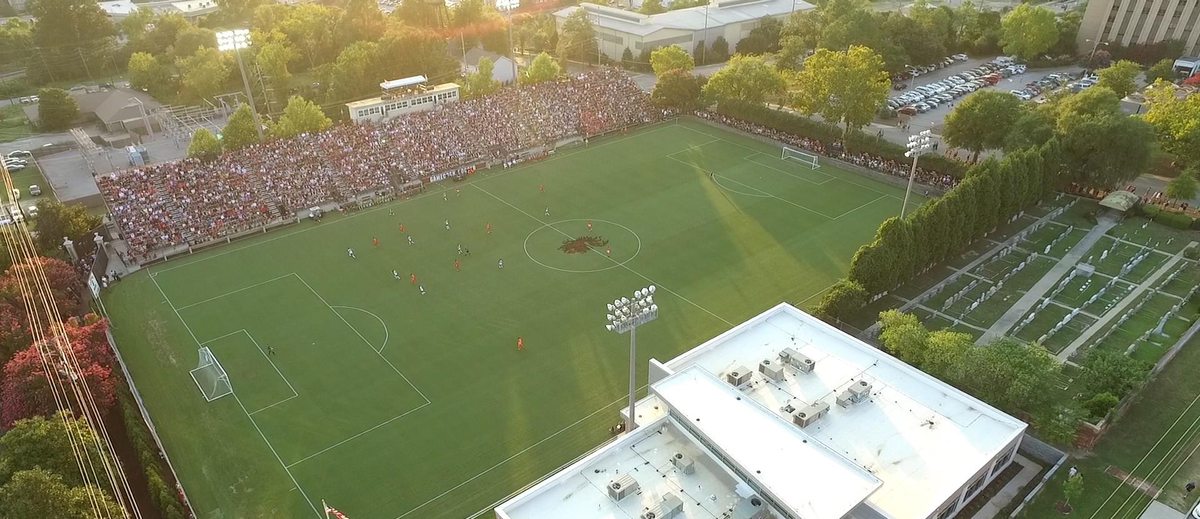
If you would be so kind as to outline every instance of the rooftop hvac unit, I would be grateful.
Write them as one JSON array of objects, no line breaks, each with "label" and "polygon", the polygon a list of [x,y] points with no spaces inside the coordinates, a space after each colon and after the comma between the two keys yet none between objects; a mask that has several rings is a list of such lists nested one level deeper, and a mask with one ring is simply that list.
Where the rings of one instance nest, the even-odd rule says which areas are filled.
[{"label": "rooftop hvac unit", "polygon": [[680,453],[675,453],[670,462],[681,472],[686,475],[692,475],[695,471],[694,462],[690,457]]},{"label": "rooftop hvac unit", "polygon": [[639,517],[642,519],[671,519],[680,515],[683,508],[683,503],[681,499],[670,492],[666,492],[663,496],[661,501],[643,511]]},{"label": "rooftop hvac unit", "polygon": [[793,416],[793,422],[802,428],[806,427],[819,420],[829,411],[829,405],[824,402],[817,402],[797,411]]},{"label": "rooftop hvac unit", "polygon": [[752,374],[751,370],[743,366],[739,365],[726,374],[726,378],[727,382],[736,387],[740,386],[747,383],[751,380]]},{"label": "rooftop hvac unit", "polygon": [[815,361],[791,348],[786,348],[780,352],[780,358],[783,363],[792,365],[799,371],[806,373],[812,372],[815,366]]},{"label": "rooftop hvac unit", "polygon": [[758,369],[758,371],[771,380],[780,381],[784,380],[784,371],[782,363],[775,363],[769,359],[765,359],[760,362]]},{"label": "rooftop hvac unit", "polygon": [[609,483],[608,488],[609,497],[615,501],[620,501],[626,497],[637,492],[639,488],[638,482],[629,475],[625,474]]},{"label": "rooftop hvac unit", "polygon": [[755,511],[753,515],[748,519],[775,519],[775,516],[765,504],[759,496],[752,496],[748,501]]},{"label": "rooftop hvac unit", "polygon": [[870,393],[871,385],[865,381],[860,380],[853,383],[845,390],[838,395],[836,399],[838,405],[845,408],[867,399]]}]

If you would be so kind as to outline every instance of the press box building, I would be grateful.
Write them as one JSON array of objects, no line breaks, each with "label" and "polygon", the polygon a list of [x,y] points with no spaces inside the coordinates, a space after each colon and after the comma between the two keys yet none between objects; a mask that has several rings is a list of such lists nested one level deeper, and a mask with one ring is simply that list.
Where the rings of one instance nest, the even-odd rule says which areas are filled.
[{"label": "press box building", "polygon": [[637,403],[637,428],[541,481],[494,509],[497,519],[718,519],[950,519],[1014,460],[1026,424],[896,359],[787,304],[781,304],[668,362],[649,361],[649,395]]}]

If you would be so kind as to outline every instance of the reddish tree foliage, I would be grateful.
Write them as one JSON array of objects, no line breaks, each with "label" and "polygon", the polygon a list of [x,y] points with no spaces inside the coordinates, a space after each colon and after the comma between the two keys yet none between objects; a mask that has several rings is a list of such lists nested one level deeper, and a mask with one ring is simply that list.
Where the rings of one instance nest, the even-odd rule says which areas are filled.
[{"label": "reddish tree foliage", "polygon": [[[50,286],[52,296],[62,317],[68,317],[75,314],[80,305],[83,287],[81,277],[76,269],[66,262],[52,258],[38,257]],[[9,303],[18,308],[24,309],[25,305],[17,277],[18,273],[27,280],[32,277],[31,266],[27,263],[21,263],[10,268],[0,280],[0,293]],[[39,300],[30,302],[35,305],[44,304]]]},{"label": "reddish tree foliage", "polygon": [[1185,80],[1182,84],[1186,86],[1200,86],[1200,73],[1197,73]]},{"label": "reddish tree foliage", "polygon": [[[32,339],[23,312],[14,307],[6,302],[0,301],[0,365],[8,361],[14,354],[32,343]],[[0,380],[4,375],[0,373]]]},{"label": "reddish tree foliage", "polygon": [[[49,416],[57,411],[43,362],[35,345],[17,353],[5,366],[3,384],[0,388],[0,426],[7,428],[16,420],[39,415]],[[112,374],[115,364],[115,358],[106,337],[107,321],[91,315],[84,319],[72,318],[66,324],[67,335],[79,369],[78,375],[85,381],[96,405],[103,413],[115,403],[117,381]],[[65,377],[61,370],[58,377]]]}]

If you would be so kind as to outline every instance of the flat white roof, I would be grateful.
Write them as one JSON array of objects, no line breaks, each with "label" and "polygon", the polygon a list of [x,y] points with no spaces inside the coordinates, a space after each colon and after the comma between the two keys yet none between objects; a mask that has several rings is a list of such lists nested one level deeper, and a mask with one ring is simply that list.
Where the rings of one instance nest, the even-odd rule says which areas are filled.
[{"label": "flat white roof", "polygon": [[381,82],[380,87],[385,90],[390,89],[414,85],[424,83],[428,81],[426,77],[421,75],[406,78]]},{"label": "flat white roof", "polygon": [[430,88],[429,90],[423,92],[401,97],[396,97],[385,100],[381,97],[376,97],[345,103],[351,109],[355,109],[374,106],[382,104],[391,103],[399,100],[439,93],[449,90],[461,88],[457,83],[444,83]]},{"label": "flat white roof", "polygon": [[560,18],[565,18],[578,9],[586,9],[593,24],[617,31],[644,36],[662,29],[674,29],[694,31],[711,30],[733,23],[740,23],[768,17],[781,16],[797,11],[807,11],[816,7],[802,0],[727,0],[707,5],[675,10],[653,15],[648,15],[596,4],[584,3],[559,10],[554,14]]},{"label": "flat white roof", "polygon": [[841,519],[882,485],[879,479],[835,453],[783,418],[747,399],[738,391],[701,367],[694,365],[652,385],[652,390],[671,410],[673,417],[683,423],[738,468],[743,478],[778,508],[788,510],[792,516],[807,519]]},{"label": "flat white roof", "polygon": [[[764,358],[778,363],[781,350],[791,348],[815,361],[815,370],[807,374],[788,367],[782,381],[773,381],[756,372],[750,383],[741,387],[740,393],[785,418],[791,418],[785,407],[799,409],[816,402],[826,402],[830,408],[828,415],[803,430],[818,442],[878,477],[884,484],[865,501],[874,509],[895,518],[927,517],[955,493],[987,462],[996,457],[1024,433],[1024,423],[894,358],[785,303],[771,309],[665,364],[668,369],[677,372],[698,366],[721,377],[739,365],[755,370]],[[835,401],[836,396],[858,380],[871,384],[870,400],[843,409]]]}]

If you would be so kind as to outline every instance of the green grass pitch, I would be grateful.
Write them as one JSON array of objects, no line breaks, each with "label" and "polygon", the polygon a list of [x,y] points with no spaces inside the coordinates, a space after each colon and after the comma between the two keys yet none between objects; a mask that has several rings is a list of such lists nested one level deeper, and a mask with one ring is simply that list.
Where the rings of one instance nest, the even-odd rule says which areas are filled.
[{"label": "green grass pitch", "polygon": [[[648,358],[668,359],[781,301],[808,304],[846,271],[855,249],[872,238],[879,222],[899,212],[903,190],[825,166],[817,170],[780,158],[779,147],[695,122],[679,121],[604,139],[522,167],[484,171],[465,182],[436,185],[420,197],[302,224],[156,266],[117,283],[105,301],[122,354],[200,518],[318,517],[321,499],[352,517],[437,519],[469,516],[606,440],[627,392],[628,338],[604,331],[605,302],[655,283],[661,318],[639,330],[638,375],[643,383]],[[207,403],[189,372],[197,367],[199,343],[210,348],[230,377],[234,394]],[[586,236],[609,243],[578,255],[559,250],[565,240]],[[414,273],[426,294],[409,282]],[[456,254],[460,243],[471,256]]]}]

